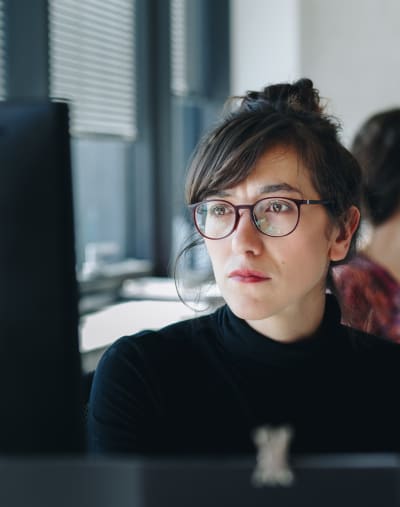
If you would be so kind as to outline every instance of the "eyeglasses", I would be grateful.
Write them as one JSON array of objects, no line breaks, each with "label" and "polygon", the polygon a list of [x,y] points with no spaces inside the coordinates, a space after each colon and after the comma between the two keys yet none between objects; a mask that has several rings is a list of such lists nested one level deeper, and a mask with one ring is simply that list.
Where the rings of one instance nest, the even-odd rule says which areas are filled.
[{"label": "eyeglasses", "polygon": [[324,200],[295,199],[283,197],[267,197],[259,200],[253,204],[234,205],[228,201],[219,199],[207,200],[189,206],[193,213],[194,222],[198,231],[203,237],[216,240],[225,238],[231,234],[236,228],[240,219],[239,209],[248,209],[253,223],[262,234],[273,237],[280,237],[289,235],[295,230],[299,222],[301,205],[331,205],[334,201]]}]

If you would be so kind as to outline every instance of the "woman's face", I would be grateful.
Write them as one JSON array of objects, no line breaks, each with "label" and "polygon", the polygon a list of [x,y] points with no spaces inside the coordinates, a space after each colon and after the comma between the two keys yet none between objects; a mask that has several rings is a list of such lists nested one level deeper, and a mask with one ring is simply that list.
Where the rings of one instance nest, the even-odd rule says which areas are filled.
[{"label": "woman's face", "polygon": [[[237,316],[250,322],[273,317],[288,319],[297,319],[307,317],[315,306],[319,309],[324,298],[326,278],[330,261],[345,258],[352,234],[343,234],[338,226],[332,223],[324,206],[320,205],[302,205],[300,209],[300,218],[297,228],[290,234],[283,237],[270,237],[260,233],[252,222],[247,209],[239,211],[241,216],[236,229],[230,236],[219,240],[205,240],[217,283],[226,302]],[[260,158],[248,178],[236,186],[212,195],[207,198],[222,198],[234,204],[251,204],[264,197],[278,196],[299,199],[321,199],[312,184],[308,172],[293,149],[278,147],[265,152]]]}]

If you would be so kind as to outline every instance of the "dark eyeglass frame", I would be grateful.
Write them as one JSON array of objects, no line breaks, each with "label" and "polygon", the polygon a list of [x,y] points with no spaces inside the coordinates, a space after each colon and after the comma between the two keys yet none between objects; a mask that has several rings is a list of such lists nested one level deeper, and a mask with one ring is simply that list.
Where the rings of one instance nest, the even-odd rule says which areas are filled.
[{"label": "dark eyeglass frame", "polygon": [[[195,203],[188,206],[192,211],[193,219],[196,228],[200,235],[211,240],[218,240],[223,239],[231,235],[236,229],[240,219],[239,210],[244,209],[249,209],[251,219],[256,228],[261,234],[271,237],[284,237],[290,235],[297,227],[300,220],[300,210],[302,205],[322,205],[328,207],[333,205],[335,201],[331,200],[300,199],[278,196],[271,197],[265,197],[256,201],[254,204],[242,204],[236,205],[224,199],[210,199]],[[298,213],[297,214],[297,220],[293,228],[289,232],[282,235],[271,235],[261,230],[258,226],[254,212],[255,207],[261,202],[265,200],[273,200],[275,199],[280,199],[292,202],[297,206]],[[199,206],[203,205],[208,202],[219,202],[229,204],[235,211],[235,221],[229,233],[217,238],[208,236],[201,231],[196,218],[196,211]]]}]

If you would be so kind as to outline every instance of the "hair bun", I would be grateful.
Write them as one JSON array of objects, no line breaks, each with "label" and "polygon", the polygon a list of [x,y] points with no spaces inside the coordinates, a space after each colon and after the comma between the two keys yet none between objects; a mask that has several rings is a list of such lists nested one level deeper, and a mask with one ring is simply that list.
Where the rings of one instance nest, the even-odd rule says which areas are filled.
[{"label": "hair bun", "polygon": [[315,113],[320,114],[323,110],[320,103],[319,91],[313,87],[313,82],[307,78],[303,78],[293,83],[284,83],[267,86],[261,92],[253,91],[248,91],[244,97],[242,97],[241,109],[251,111],[262,111],[273,110],[281,112],[294,112]]}]

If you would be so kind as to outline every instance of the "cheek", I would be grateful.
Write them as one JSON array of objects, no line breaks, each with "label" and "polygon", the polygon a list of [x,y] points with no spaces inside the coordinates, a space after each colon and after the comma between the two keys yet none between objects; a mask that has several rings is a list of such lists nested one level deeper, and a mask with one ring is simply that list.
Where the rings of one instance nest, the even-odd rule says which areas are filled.
[{"label": "cheek", "polygon": [[314,219],[314,221],[309,221],[307,225],[301,226],[296,229],[295,234],[292,239],[296,240],[298,247],[297,249],[300,254],[303,251],[314,257],[320,256],[322,262],[324,257],[329,258],[329,252],[336,236],[337,236],[337,226],[332,223],[327,217],[323,216]]},{"label": "cheek", "polygon": [[223,240],[214,241],[205,239],[205,244],[208,255],[214,268],[221,264],[222,260],[227,254],[226,249],[223,244]]},{"label": "cheek", "polygon": [[288,237],[289,241],[280,250],[277,259],[282,269],[289,270],[295,279],[309,276],[311,272],[319,276],[327,271],[330,261],[330,256],[331,240],[325,234],[323,230],[319,230],[314,234],[306,234],[295,236],[292,238]]},{"label": "cheek", "polygon": [[215,279],[220,285],[223,280],[227,262],[230,257],[231,247],[228,238],[225,240],[220,240],[216,241],[210,240],[205,240],[206,249],[211,262],[214,274]]}]

